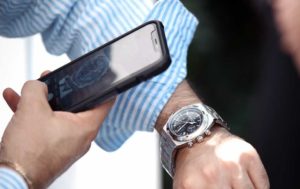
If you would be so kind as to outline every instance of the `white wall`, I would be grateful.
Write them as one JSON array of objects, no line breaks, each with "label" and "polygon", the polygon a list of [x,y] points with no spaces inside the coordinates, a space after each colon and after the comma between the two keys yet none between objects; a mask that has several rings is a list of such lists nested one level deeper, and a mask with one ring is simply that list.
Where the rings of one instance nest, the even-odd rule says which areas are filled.
[{"label": "white wall", "polygon": [[[138,132],[126,142],[121,149],[115,152],[109,153],[103,151],[97,145],[93,144],[89,152],[69,169],[66,173],[50,186],[51,189],[59,189],[63,188],[78,189],[86,188],[91,189],[95,188],[116,189],[122,188],[139,189],[159,189],[161,181],[160,178],[160,167],[158,149],[157,133],[152,133]],[[52,70],[68,62],[68,58],[65,56],[58,57],[49,55],[45,50],[41,41],[40,36],[36,36],[26,39],[14,39],[0,38],[0,88],[1,94],[5,87],[11,87],[15,89],[19,92],[23,83],[29,79],[34,79],[38,78],[41,72],[45,70]],[[12,114],[10,110],[7,106],[2,97],[0,99],[0,122],[2,126],[0,128],[0,136],[1,136]]]}]

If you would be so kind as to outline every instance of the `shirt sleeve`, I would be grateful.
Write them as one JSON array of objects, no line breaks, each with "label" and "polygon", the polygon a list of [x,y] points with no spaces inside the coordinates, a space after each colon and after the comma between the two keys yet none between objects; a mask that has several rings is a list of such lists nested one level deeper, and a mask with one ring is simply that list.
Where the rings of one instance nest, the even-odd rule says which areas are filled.
[{"label": "shirt sleeve", "polygon": [[28,189],[28,187],[26,183],[22,177],[18,173],[11,169],[2,167],[0,169],[0,188],[2,188],[7,189],[5,188],[14,189]]},{"label": "shirt sleeve", "polygon": [[108,1],[90,0],[68,0],[62,1],[50,0],[40,1],[32,0],[20,1],[0,0],[0,34],[9,37],[21,37],[41,33],[46,48],[50,53],[58,55],[66,53],[72,60],[116,37],[149,20],[159,20],[164,24],[167,41],[170,52],[172,63],[168,70],[158,76],[139,85],[118,96],[114,106],[101,127],[95,140],[97,144],[107,151],[112,151],[117,149],[136,131],[153,131],[156,120],[164,106],[179,83],[186,77],[187,49],[193,37],[198,21],[184,6],[179,0],[159,0],[154,6],[151,0],[112,0]]}]

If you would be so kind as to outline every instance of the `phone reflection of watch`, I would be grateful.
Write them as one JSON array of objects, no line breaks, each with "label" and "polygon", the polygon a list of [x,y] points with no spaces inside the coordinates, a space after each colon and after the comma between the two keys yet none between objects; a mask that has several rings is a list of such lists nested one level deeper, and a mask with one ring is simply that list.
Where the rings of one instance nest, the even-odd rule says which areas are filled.
[{"label": "phone reflection of watch", "polygon": [[213,126],[217,124],[226,128],[228,128],[226,122],[219,116],[215,110],[208,106],[200,103],[196,104],[190,105],[184,107],[180,109],[170,116],[161,133],[160,142],[161,161],[163,166],[172,178],[174,176],[175,166],[175,161],[176,153],[179,149],[187,146],[191,148],[194,143],[203,141],[204,137],[211,134],[210,130]]}]

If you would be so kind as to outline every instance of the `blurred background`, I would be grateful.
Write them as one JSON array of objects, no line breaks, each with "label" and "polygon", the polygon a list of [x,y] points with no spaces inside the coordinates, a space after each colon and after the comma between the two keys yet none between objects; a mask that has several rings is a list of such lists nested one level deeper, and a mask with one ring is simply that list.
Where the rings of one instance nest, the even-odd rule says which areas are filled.
[{"label": "blurred background", "polygon": [[[300,144],[298,137],[300,130],[300,80],[291,58],[282,51],[279,42],[280,37],[275,26],[271,9],[267,0],[229,0],[225,1],[213,0],[188,0],[182,1],[196,16],[199,20],[199,25],[188,54],[188,80],[202,100],[216,109],[229,124],[231,131],[248,141],[257,149],[268,172],[272,189],[293,188],[300,188],[300,184],[298,180],[300,165],[298,152]],[[164,172],[164,188],[171,188],[171,178]]]},{"label": "blurred background", "polygon": [[[229,0],[225,1],[215,0],[183,0],[182,2],[192,11],[199,20],[199,25],[189,50],[188,59],[188,80],[201,99],[205,102],[216,109],[229,124],[232,132],[244,138],[252,144],[258,151],[267,169],[271,183],[271,188],[300,188],[300,182],[297,181],[300,168],[300,157],[298,152],[300,144],[298,137],[300,122],[300,86],[299,77],[290,57],[282,52],[279,42],[279,35],[274,24],[271,10],[265,0]],[[113,153],[106,153],[93,145],[91,151],[77,163],[61,178],[50,188],[135,188],[152,189],[157,188],[172,189],[172,181],[165,171],[161,169],[159,161],[157,133],[136,133],[121,149]],[[0,38],[0,62],[1,92],[7,85],[19,90],[25,80],[38,78],[40,73],[47,69],[52,70],[69,61],[65,56],[55,57],[47,54],[38,35],[27,39],[10,39]],[[0,120],[3,125],[0,129],[1,134],[6,124],[9,120],[11,113],[1,98],[0,103]]]}]

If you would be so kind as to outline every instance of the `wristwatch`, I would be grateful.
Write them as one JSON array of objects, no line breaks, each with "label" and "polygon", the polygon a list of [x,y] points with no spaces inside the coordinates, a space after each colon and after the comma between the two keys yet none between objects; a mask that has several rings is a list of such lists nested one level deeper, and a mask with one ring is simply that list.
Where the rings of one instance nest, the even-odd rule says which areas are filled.
[{"label": "wristwatch", "polygon": [[169,174],[172,178],[174,176],[175,166],[175,160],[178,149],[185,147],[192,147],[194,143],[201,142],[203,141],[205,136],[211,135],[211,128],[215,125],[219,125],[228,129],[227,124],[215,110],[210,107],[206,105],[201,103],[197,103],[183,107],[170,116],[167,122],[164,126],[162,131],[160,134],[160,144],[161,162],[163,167]]}]

